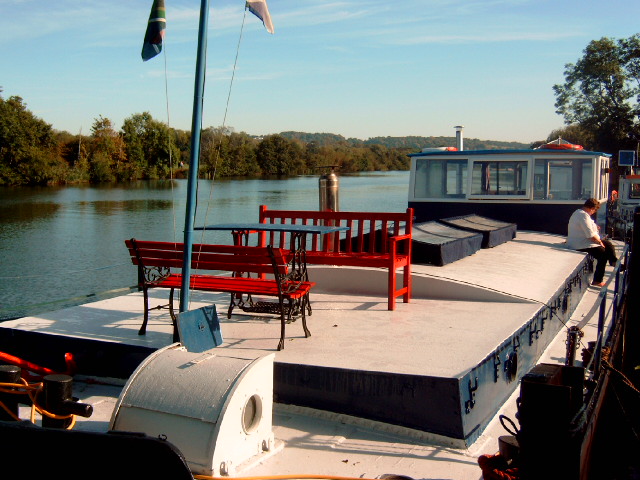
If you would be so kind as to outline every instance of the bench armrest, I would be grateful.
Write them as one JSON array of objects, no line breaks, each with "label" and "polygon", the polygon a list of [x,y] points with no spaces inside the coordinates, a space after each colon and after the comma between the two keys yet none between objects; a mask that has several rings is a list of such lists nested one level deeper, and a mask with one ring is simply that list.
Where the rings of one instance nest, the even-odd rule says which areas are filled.
[{"label": "bench armrest", "polygon": [[389,237],[390,241],[397,242],[395,241],[400,241],[413,238],[412,237],[412,234],[404,234],[400,235],[392,235]]},{"label": "bench armrest", "polygon": [[389,237],[390,246],[389,251],[391,257],[392,263],[395,259],[398,251],[398,244],[402,244],[406,245],[404,254],[410,255],[411,251],[411,246],[412,234],[403,234],[401,235],[394,235]]}]

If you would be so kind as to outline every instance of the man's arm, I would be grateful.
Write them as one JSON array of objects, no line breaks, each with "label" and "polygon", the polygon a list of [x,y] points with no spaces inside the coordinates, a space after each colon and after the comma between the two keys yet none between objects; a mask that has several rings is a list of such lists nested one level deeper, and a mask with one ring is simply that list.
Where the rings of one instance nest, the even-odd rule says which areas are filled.
[{"label": "man's arm", "polygon": [[598,235],[593,235],[595,236],[590,237],[590,240],[595,243],[599,244],[600,246],[604,247],[604,245],[602,241]]}]

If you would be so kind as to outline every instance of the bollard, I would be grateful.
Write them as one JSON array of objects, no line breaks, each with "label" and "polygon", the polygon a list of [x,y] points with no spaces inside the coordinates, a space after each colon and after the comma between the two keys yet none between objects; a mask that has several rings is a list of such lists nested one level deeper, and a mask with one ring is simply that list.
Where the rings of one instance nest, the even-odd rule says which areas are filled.
[{"label": "bollard", "polygon": [[[326,174],[322,174],[319,179],[319,211],[339,211],[339,180],[334,170],[339,166],[337,165],[329,165],[319,168],[331,168],[330,172]],[[322,238],[323,249],[333,250],[334,236],[331,234]],[[329,220],[322,223],[325,225],[333,225],[333,222]]]},{"label": "bollard", "polygon": [[319,179],[319,210],[324,211],[328,210],[335,211],[339,211],[339,179],[335,173],[335,169],[339,165],[330,165],[322,168],[331,168],[331,171],[327,174],[321,175]]},{"label": "bollard", "polygon": [[570,326],[567,332],[566,349],[566,354],[565,365],[570,366],[575,366],[576,351],[580,342],[580,339],[584,336],[584,332],[580,330],[577,326]]},{"label": "bollard", "polygon": [[[18,403],[19,395],[12,393],[0,393],[0,400],[5,406],[9,412],[6,411],[0,407],[0,420],[5,421],[15,421],[15,417],[18,417],[19,410],[18,407]],[[0,383],[20,384],[21,371],[20,367],[13,365],[0,365]],[[3,387],[9,390],[16,390],[16,388],[8,387]]]},{"label": "bollard", "polygon": [[[93,406],[78,402],[72,398],[72,377],[62,374],[47,375],[43,380],[44,408],[47,412],[62,416],[72,414],[89,418],[93,412]],[[72,423],[72,418],[58,419],[44,415],[42,419],[42,426],[53,428],[66,428]]]}]

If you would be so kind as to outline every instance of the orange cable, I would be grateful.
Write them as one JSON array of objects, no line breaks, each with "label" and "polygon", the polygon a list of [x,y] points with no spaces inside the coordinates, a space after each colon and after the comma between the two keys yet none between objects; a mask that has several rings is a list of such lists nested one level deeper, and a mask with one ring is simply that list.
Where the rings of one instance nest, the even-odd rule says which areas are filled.
[{"label": "orange cable", "polygon": [[[290,475],[279,475],[261,476],[239,477],[233,477],[233,480],[282,480],[305,479],[316,479],[339,480],[375,480],[362,477],[349,477],[329,475],[305,474],[292,474]],[[194,479],[203,480],[229,480],[229,477],[217,477],[202,475],[194,475]]]},{"label": "orange cable", "polygon": [[22,420],[14,414],[3,402],[0,402],[0,407],[9,415],[15,420],[18,421]]}]

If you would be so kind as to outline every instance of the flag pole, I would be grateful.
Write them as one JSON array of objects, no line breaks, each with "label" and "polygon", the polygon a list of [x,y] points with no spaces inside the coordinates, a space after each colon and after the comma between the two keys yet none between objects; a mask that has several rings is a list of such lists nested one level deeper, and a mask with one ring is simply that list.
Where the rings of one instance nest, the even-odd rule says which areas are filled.
[{"label": "flag pole", "polygon": [[200,18],[194,92],[191,138],[191,149],[188,182],[188,191],[185,215],[184,236],[184,255],[183,260],[179,312],[187,312],[189,305],[192,248],[193,223],[194,225],[199,163],[204,85],[206,65],[207,35],[209,0],[201,0]]}]

